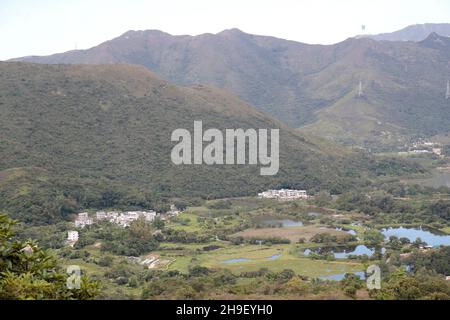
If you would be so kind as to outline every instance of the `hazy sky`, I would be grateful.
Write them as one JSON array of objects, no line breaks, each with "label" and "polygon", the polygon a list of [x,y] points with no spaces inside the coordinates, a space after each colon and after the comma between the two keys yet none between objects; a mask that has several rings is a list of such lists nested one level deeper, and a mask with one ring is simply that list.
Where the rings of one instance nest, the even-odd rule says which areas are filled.
[{"label": "hazy sky", "polygon": [[85,49],[118,36],[129,30],[157,29],[174,34],[186,34],[195,35],[208,32],[216,33],[225,29],[238,28],[249,33],[268,35],[309,43],[335,43],[361,33],[361,26],[366,24],[366,33],[372,34],[395,31],[411,24],[430,22],[450,22],[450,0],[444,0],[158,0],[0,0],[0,60],[29,55],[43,55],[75,49]]}]

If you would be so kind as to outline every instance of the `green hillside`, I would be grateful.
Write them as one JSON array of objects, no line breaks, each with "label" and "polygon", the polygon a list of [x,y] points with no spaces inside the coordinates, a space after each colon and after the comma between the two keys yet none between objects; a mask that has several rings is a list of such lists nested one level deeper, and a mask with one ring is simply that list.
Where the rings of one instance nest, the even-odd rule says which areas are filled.
[{"label": "green hillside", "polygon": [[[348,40],[350,46],[354,46],[362,50],[352,49],[349,61],[329,67],[316,74],[309,76],[308,80],[311,84],[311,94],[329,99],[330,105],[314,113],[318,119],[300,130],[347,143],[356,143],[381,148],[385,146],[400,146],[413,139],[420,137],[429,137],[450,131],[450,100],[445,100],[445,92],[449,67],[448,63],[450,55],[450,38],[442,37],[434,33],[421,43],[379,42],[366,39],[356,40]],[[361,83],[362,95],[359,94],[359,83]],[[366,43],[361,49],[361,42]]]},{"label": "green hillside", "polygon": [[[24,63],[0,63],[0,168],[0,210],[13,212],[24,220],[46,222],[65,217],[82,208],[122,206],[152,207],[163,206],[166,197],[225,197],[251,195],[265,188],[287,186],[315,190],[326,189],[336,193],[365,184],[379,172],[379,163],[363,156],[326,142],[304,136],[263,114],[226,92],[206,87],[177,87],[159,79],[143,67],[127,65],[79,66],[30,64]],[[259,176],[259,167],[232,165],[220,166],[192,165],[174,166],[170,160],[170,152],[175,143],[169,142],[172,131],[178,128],[192,129],[194,120],[202,120],[205,128],[280,128],[280,171],[275,177]],[[405,171],[417,169],[404,165]]]}]

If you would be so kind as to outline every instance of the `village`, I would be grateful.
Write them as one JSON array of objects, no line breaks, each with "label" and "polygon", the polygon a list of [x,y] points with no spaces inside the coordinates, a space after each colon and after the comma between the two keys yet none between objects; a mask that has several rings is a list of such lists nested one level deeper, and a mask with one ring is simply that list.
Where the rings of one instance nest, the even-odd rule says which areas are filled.
[{"label": "village", "polygon": [[[270,270],[290,269],[295,272],[320,281],[341,281],[347,274],[364,275],[365,263],[383,261],[390,266],[401,264],[412,275],[412,266],[418,255],[441,255],[448,236],[444,235],[434,238],[430,229],[409,225],[403,227],[391,225],[392,221],[374,221],[371,217],[359,212],[350,212],[315,206],[313,201],[306,201],[314,198],[307,190],[291,188],[278,189],[274,188],[255,193],[250,197],[208,200],[198,206],[186,206],[181,214],[173,205],[168,213],[157,213],[153,210],[132,211],[105,210],[82,212],[77,219],[79,227],[68,233],[68,243],[76,243],[74,249],[64,248],[70,263],[85,263],[106,281],[126,292],[134,293],[137,285],[144,286],[146,281],[138,279],[140,273],[178,272],[188,274],[193,267],[198,266],[214,270],[228,270],[234,274],[253,273],[264,267]],[[88,226],[107,222],[119,227],[108,226],[118,235],[128,234],[127,228],[137,217],[144,221],[167,220],[163,229],[151,228],[150,232],[160,232],[159,245],[139,252],[111,250],[112,245],[119,248],[120,241],[110,241],[107,236],[92,237],[96,229]],[[127,268],[125,277],[118,271]],[[448,280],[449,274],[443,274],[441,279]],[[225,201],[231,202],[229,207],[224,206]],[[239,215],[235,213],[239,207]]]},{"label": "village", "polygon": [[[173,203],[167,213],[158,213],[154,210],[146,211],[98,211],[94,214],[91,215],[87,212],[78,213],[74,222],[75,228],[81,229],[99,222],[105,221],[116,224],[124,228],[129,227],[132,222],[142,219],[148,222],[153,222],[157,217],[163,221],[179,215],[181,212]],[[263,199],[275,199],[279,201],[290,201],[311,198],[308,195],[306,190],[284,189],[274,190],[276,189],[271,189],[258,194],[258,198]],[[66,244],[72,248],[78,241],[80,237],[79,231],[75,230],[69,230],[67,234]],[[141,264],[149,266],[153,266],[157,263],[159,259],[151,259],[152,261],[147,259]]]},{"label": "village", "polygon": [[[181,213],[176,206],[172,204],[169,211],[166,213],[158,213],[154,210],[146,211],[127,211],[123,212],[117,211],[98,211],[95,213],[95,217],[91,217],[88,212],[84,212],[78,213],[74,223],[75,227],[82,229],[95,223],[105,221],[116,224],[124,228],[129,227],[132,222],[142,219],[148,222],[153,222],[157,218],[164,220],[168,220],[170,217],[177,216]],[[67,239],[66,241],[69,246],[73,247],[79,239],[79,232],[75,230],[69,230]]]},{"label": "village", "polygon": [[399,152],[399,154],[433,154],[437,156],[442,157],[444,156],[443,148],[442,144],[436,142],[432,142],[424,140],[419,140],[417,141],[412,143],[411,145],[407,146],[408,151]]}]

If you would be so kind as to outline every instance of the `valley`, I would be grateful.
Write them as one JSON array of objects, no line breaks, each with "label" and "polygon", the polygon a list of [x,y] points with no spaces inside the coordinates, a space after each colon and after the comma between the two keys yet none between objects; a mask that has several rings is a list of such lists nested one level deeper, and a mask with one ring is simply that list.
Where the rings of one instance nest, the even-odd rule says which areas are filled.
[{"label": "valley", "polygon": [[[55,234],[53,226],[34,227],[31,232],[27,227],[19,232],[19,237],[25,239],[33,234],[41,239],[41,243],[52,243],[64,263],[80,265],[85,272],[101,283],[103,298],[112,299],[169,298],[204,298],[205,285],[211,277],[215,284],[207,290],[218,297],[241,298],[244,291],[250,297],[288,297],[294,292],[311,297],[329,298],[335,295],[346,274],[355,274],[365,279],[367,266],[373,264],[393,266],[413,267],[407,258],[413,255],[445,251],[450,242],[450,226],[447,219],[434,216],[432,208],[429,213],[414,219],[397,212],[395,208],[421,201],[423,191],[400,198],[391,198],[392,204],[389,215],[373,212],[380,209],[386,201],[374,202],[371,209],[352,200],[353,209],[347,209],[348,195],[343,195],[331,200],[325,206],[322,194],[307,200],[282,201],[252,197],[219,199],[200,202],[186,207],[178,214],[161,220],[157,217],[154,222],[136,221],[126,228],[116,226],[108,222],[98,222],[79,229],[79,240],[72,249],[63,243],[68,228],[74,228],[73,222],[59,223]],[[205,284],[182,293],[169,285],[155,289],[158,281],[175,281],[174,278],[205,281]],[[153,249],[123,243],[124,234],[131,235],[136,233],[151,240]],[[268,281],[267,286],[275,285],[272,281],[281,285],[276,294],[261,292],[258,288],[263,281]],[[358,289],[353,295],[339,294],[340,298],[367,297],[368,292]],[[435,204],[449,198],[436,194],[429,201]],[[300,282],[301,289],[289,290],[294,281]],[[268,280],[282,275],[288,278],[283,282]],[[312,288],[319,285],[322,289]]]},{"label": "valley", "polygon": [[[243,32],[236,28],[195,35],[174,35],[157,30],[130,31],[91,48],[43,56],[28,56],[0,62],[0,300],[207,300],[450,300],[450,47],[450,24],[414,25],[392,33],[375,35],[363,34],[332,44],[311,44]],[[75,277],[78,286],[68,285]]]}]

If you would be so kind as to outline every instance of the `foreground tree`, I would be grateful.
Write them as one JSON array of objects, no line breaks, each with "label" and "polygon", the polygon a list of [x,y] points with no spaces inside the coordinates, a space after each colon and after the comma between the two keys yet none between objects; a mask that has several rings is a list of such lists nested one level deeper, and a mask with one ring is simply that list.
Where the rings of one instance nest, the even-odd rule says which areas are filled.
[{"label": "foreground tree", "polygon": [[385,300],[450,300],[450,286],[442,275],[437,274],[431,270],[421,269],[418,273],[412,274],[407,272],[402,268],[400,268],[391,273],[384,283],[382,283],[382,289],[371,291],[371,297],[376,299]]},{"label": "foreground tree", "polygon": [[14,234],[13,226],[16,222],[10,219],[4,215],[0,215],[0,300],[45,299],[56,299],[60,300],[77,299],[83,300],[95,298],[99,291],[97,283],[91,281],[85,276],[81,276],[78,288],[69,289],[68,282],[69,274],[67,274],[59,264],[57,259],[51,252],[41,249],[35,242],[31,241],[22,242],[13,240]]}]

